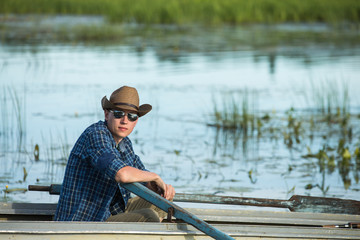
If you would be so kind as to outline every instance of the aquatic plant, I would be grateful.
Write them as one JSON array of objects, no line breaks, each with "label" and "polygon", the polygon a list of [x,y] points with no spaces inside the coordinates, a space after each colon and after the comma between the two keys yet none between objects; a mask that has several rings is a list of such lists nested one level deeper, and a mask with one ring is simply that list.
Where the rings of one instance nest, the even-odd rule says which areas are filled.
[{"label": "aquatic plant", "polygon": [[15,88],[4,87],[3,91],[3,95],[1,99],[1,113],[2,117],[1,118],[2,124],[1,135],[3,144],[7,145],[7,142],[12,140],[13,136],[16,138],[17,148],[18,151],[25,151],[24,139],[26,132],[26,119],[25,114],[26,116],[25,108],[25,97],[21,98]]},{"label": "aquatic plant", "polygon": [[121,41],[124,37],[124,29],[119,26],[111,25],[103,25],[99,26],[95,25],[90,25],[88,26],[63,26],[56,32],[54,37],[61,42],[96,42],[100,41],[101,42],[112,42]]},{"label": "aquatic plant", "polygon": [[72,14],[95,15],[105,15],[110,21],[117,22],[122,22],[146,24],[189,24],[193,23],[220,24],[224,23],[231,24],[251,23],[308,22],[319,22],[336,23],[351,22],[360,23],[360,2],[356,0],[305,0],[301,1],[295,0],[280,1],[276,0],[255,0],[251,1],[241,0],[152,0],[154,1],[140,0],[135,1],[127,0],[104,0],[100,1],[92,0],[35,0],[31,1],[23,0],[2,0],[0,3],[0,13],[32,14]]},{"label": "aquatic plant", "polygon": [[322,81],[321,80],[317,81],[310,80],[310,90],[305,96],[307,102],[310,109],[314,109],[315,111],[319,112],[325,116],[328,122],[335,121],[342,121],[344,126],[346,124],[346,120],[349,116],[350,107],[349,86],[346,81],[341,81],[334,79],[326,79]]},{"label": "aquatic plant", "polygon": [[64,131],[64,135],[58,134],[55,141],[52,132],[50,131],[46,136],[42,135],[42,142],[44,143],[44,147],[42,147],[42,148],[44,152],[44,158],[47,162],[50,168],[52,164],[60,164],[65,165],[68,159],[70,152],[70,145],[68,144],[67,135],[66,131]]},{"label": "aquatic plant", "polygon": [[59,133],[58,140],[59,138],[60,147],[59,145],[60,153],[60,158],[59,160],[63,163],[61,164],[66,164],[69,157],[70,151],[70,145],[68,143],[67,137],[67,133],[64,129],[64,134],[62,137]]},{"label": "aquatic plant", "polygon": [[8,107],[7,100],[8,102],[7,95],[7,90],[8,89],[4,88],[3,89],[0,100],[0,104],[1,120],[1,128],[0,132],[1,142],[3,143],[4,147],[4,149],[8,149],[8,141],[10,133],[9,120]]},{"label": "aquatic plant", "polygon": [[298,144],[302,143],[301,142],[301,137],[305,130],[302,126],[303,121],[300,117],[296,117],[295,114],[295,108],[291,108],[284,113],[287,115],[287,128],[283,128],[284,143],[290,148],[292,147],[294,142]]},{"label": "aquatic plant", "polygon": [[309,153],[301,157],[306,158],[314,158],[318,160],[319,172],[323,174],[323,182],[321,185],[317,184],[310,184],[306,185],[305,189],[311,189],[314,187],[319,187],[325,194],[328,190],[328,186],[326,189],[324,185],[325,172],[331,174],[337,168],[342,179],[345,189],[348,189],[351,185],[351,178],[350,173],[353,172],[357,182],[358,181],[359,171],[357,160],[360,148],[356,147],[352,156],[348,146],[345,143],[344,139],[340,139],[337,148],[333,148],[325,144],[316,154]]},{"label": "aquatic plant", "polygon": [[40,156],[40,151],[39,146],[37,143],[34,148],[34,157],[35,161],[38,161]]},{"label": "aquatic plant", "polygon": [[261,127],[261,124],[256,125],[255,123],[257,119],[255,115],[255,100],[256,102],[255,92],[251,92],[251,100],[247,89],[242,92],[226,93],[222,95],[222,99],[220,100],[216,99],[216,97],[213,97],[213,110],[210,114],[211,118],[208,124],[210,126],[214,126],[218,128],[233,130],[238,130],[242,132],[246,136],[249,134],[253,134],[257,127]]}]

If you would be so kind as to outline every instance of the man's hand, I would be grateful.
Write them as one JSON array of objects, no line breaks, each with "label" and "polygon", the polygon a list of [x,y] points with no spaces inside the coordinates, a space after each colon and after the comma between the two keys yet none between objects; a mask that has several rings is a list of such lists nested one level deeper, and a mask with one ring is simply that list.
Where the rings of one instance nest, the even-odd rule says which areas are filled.
[{"label": "man's hand", "polygon": [[163,195],[164,192],[163,189],[162,189],[157,185],[155,181],[152,181],[147,183],[147,187],[151,190],[160,195]]},{"label": "man's hand", "polygon": [[170,201],[172,201],[175,195],[175,190],[172,185],[166,184],[164,183],[162,179],[159,179],[157,182],[155,181],[148,182],[147,187],[153,191],[157,193],[163,197]]},{"label": "man's hand", "polygon": [[175,190],[173,186],[169,184],[166,184],[166,187],[165,196],[164,196],[167,200],[172,201],[175,195]]}]

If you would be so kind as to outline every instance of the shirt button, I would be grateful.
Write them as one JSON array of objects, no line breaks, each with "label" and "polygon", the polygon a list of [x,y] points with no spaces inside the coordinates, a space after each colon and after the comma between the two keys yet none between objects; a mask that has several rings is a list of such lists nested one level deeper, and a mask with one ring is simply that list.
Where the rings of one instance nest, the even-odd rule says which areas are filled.
[{"label": "shirt button", "polygon": [[126,197],[126,194],[124,194],[123,197]]}]

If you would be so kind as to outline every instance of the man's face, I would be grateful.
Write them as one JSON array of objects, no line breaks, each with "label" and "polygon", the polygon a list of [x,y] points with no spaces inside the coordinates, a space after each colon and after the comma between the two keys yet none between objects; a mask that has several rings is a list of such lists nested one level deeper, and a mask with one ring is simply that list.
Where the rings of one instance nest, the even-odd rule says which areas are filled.
[{"label": "man's face", "polygon": [[113,112],[106,110],[104,111],[105,117],[106,122],[107,120],[107,126],[110,131],[112,134],[117,144],[124,138],[128,136],[133,130],[137,123],[138,119],[135,121],[131,121],[129,120],[127,115],[128,111],[123,111],[126,113],[124,117],[120,118],[115,118]]}]

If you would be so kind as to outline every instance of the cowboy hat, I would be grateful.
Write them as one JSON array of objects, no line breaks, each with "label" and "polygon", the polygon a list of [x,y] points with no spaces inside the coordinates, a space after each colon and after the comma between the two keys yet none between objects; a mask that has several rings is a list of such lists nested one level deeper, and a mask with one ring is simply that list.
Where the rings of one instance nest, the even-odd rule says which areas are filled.
[{"label": "cowboy hat", "polygon": [[101,101],[102,107],[105,110],[111,109],[118,110],[127,110],[136,112],[138,115],[140,117],[146,114],[151,111],[152,107],[150,104],[144,104],[140,106],[139,105],[139,96],[137,91],[134,87],[123,86],[116,90],[112,93],[109,100],[104,96]]}]

